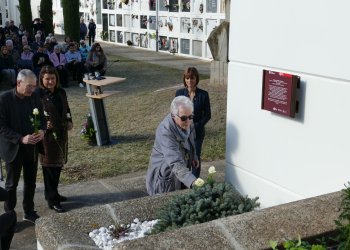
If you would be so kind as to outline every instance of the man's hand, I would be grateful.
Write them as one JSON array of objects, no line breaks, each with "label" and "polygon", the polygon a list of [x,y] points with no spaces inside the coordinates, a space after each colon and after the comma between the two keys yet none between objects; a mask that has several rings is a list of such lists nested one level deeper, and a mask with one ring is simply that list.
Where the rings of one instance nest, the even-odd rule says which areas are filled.
[{"label": "man's hand", "polygon": [[37,133],[32,134],[34,142],[34,144],[38,143],[39,141],[43,140],[45,133],[43,130],[39,130],[39,132]]},{"label": "man's hand", "polygon": [[37,140],[35,137],[36,134],[30,134],[32,135],[27,135],[21,138],[21,143],[24,144],[32,144],[32,145],[36,144],[36,140]]}]

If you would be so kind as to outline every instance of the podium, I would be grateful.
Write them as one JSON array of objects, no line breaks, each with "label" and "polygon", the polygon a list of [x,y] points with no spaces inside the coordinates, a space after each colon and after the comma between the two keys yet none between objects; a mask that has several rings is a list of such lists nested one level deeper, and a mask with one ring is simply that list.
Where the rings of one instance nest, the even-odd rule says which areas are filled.
[{"label": "podium", "polygon": [[102,91],[102,87],[113,84],[120,83],[126,80],[126,78],[114,77],[105,76],[104,79],[100,80],[92,79],[94,80],[85,79],[87,91],[86,95],[89,99],[89,103],[90,109],[95,131],[96,131],[96,137],[97,145],[99,146],[111,144],[111,137],[109,131],[107,114],[105,109],[104,102],[104,98],[108,97],[121,92],[122,91]]}]

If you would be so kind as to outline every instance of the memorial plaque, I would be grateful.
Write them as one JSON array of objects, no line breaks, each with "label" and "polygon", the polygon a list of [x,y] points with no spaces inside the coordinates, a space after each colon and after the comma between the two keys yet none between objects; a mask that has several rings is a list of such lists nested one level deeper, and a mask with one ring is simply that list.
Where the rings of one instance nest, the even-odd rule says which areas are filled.
[{"label": "memorial plaque", "polygon": [[300,77],[295,75],[267,70],[263,70],[263,78],[262,101],[262,109],[263,109],[283,115],[291,117],[295,117],[295,114],[297,110],[296,90],[299,87]]}]

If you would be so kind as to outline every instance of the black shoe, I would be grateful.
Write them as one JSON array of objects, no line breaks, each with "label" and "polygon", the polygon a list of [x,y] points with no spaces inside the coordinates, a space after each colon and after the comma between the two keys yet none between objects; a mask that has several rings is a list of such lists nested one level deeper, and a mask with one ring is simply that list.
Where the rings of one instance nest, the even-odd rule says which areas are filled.
[{"label": "black shoe", "polygon": [[57,205],[49,205],[49,208],[52,209],[58,213],[62,213],[65,212],[65,208],[64,210],[63,207],[59,204],[55,204]]},{"label": "black shoe", "polygon": [[34,224],[35,224],[35,221],[39,218],[41,217],[35,212],[37,211],[31,211],[29,212],[24,214],[23,220],[26,221],[30,222]]},{"label": "black shoe", "polygon": [[59,194],[58,197],[59,202],[65,202],[69,199],[68,198]]}]

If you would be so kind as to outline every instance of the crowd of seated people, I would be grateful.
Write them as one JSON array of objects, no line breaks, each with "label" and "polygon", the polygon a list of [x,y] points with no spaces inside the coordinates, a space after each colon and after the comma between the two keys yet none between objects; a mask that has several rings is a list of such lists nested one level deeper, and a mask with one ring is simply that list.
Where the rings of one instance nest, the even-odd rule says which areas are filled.
[{"label": "crowd of seated people", "polygon": [[79,87],[84,87],[83,75],[89,73],[92,75],[104,75],[107,64],[107,59],[101,47],[98,43],[92,45],[92,47],[86,44],[84,38],[78,43],[66,36],[64,42],[59,43],[54,35],[50,33],[46,36],[43,31],[45,23],[40,19],[35,17],[31,25],[33,35],[31,36],[21,23],[17,27],[13,21],[6,21],[4,26],[0,26],[0,84],[8,84],[15,85],[17,73],[22,69],[29,69],[38,74],[43,66],[48,65],[54,66],[58,71],[63,87],[68,87],[69,77],[74,80],[78,81]]}]

